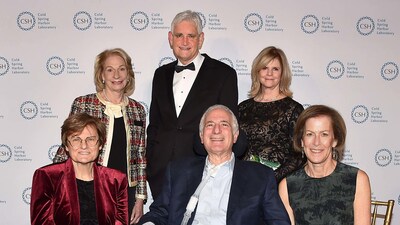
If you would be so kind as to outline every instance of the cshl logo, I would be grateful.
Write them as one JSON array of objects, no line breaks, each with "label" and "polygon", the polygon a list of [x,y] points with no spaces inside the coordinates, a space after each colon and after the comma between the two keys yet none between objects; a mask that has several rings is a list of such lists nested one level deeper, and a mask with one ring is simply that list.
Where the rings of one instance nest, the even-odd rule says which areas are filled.
[{"label": "cshl logo", "polygon": [[9,63],[7,59],[1,56],[0,57],[0,76],[7,74],[7,71],[8,73],[10,67]]},{"label": "cshl logo", "polygon": [[29,205],[31,201],[31,191],[32,189],[33,188],[29,187],[25,189],[22,194],[22,199],[25,203]]},{"label": "cshl logo", "polygon": [[147,14],[141,11],[136,11],[138,12],[133,13],[130,19],[130,23],[133,29],[138,30],[136,31],[141,31],[145,29],[146,29],[149,24],[149,18]]},{"label": "cshl logo", "polygon": [[133,23],[136,24],[145,24],[146,22],[146,20],[142,18],[135,18],[134,20],[133,18]]},{"label": "cshl logo", "polygon": [[92,21],[91,15],[87,12],[83,11],[79,11],[74,15],[73,22],[75,27],[79,30],[83,31],[88,29],[91,27]]},{"label": "cshl logo", "polygon": [[202,28],[205,28],[206,24],[206,18],[203,13],[199,12],[196,12],[199,16],[201,20],[201,21]]},{"label": "cshl logo", "polygon": [[303,23],[304,27],[317,27],[317,23],[315,22],[305,22]]},{"label": "cshl logo", "polygon": [[398,76],[399,72],[399,69],[397,64],[393,62],[387,62],[382,66],[381,71],[381,75],[385,80],[390,81],[394,80]]},{"label": "cshl logo", "polygon": [[77,18],[76,21],[78,24],[89,24],[90,22],[91,21],[87,18]]},{"label": "cshl logo", "polygon": [[392,159],[393,157],[391,152],[387,149],[379,149],[375,155],[375,161],[378,166],[385,167],[389,165],[392,161]]},{"label": "cshl logo", "polygon": [[34,17],[33,13],[25,11],[19,14],[17,20],[17,24],[19,28],[25,31],[31,30],[35,26],[36,22],[35,15]]},{"label": "cshl logo", "polygon": [[332,79],[338,79],[344,75],[345,69],[344,65],[341,61],[337,60],[332,60],[327,66],[326,71],[328,76]]},{"label": "cshl logo", "polygon": [[333,73],[342,73],[343,69],[341,67],[337,67],[333,66],[329,68],[329,71]]},{"label": "cshl logo", "polygon": [[359,34],[366,36],[371,34],[375,29],[375,23],[373,19],[369,17],[366,16],[361,18],[357,21],[357,23],[356,27]]},{"label": "cshl logo", "polygon": [[255,13],[250,13],[245,17],[244,22],[245,29],[249,31],[250,32],[258,32],[263,26],[263,20],[261,16],[259,14]]},{"label": "cshl logo", "polygon": [[8,145],[0,144],[0,162],[4,163],[10,160],[12,156],[12,152],[11,149]]},{"label": "cshl logo", "polygon": [[54,156],[56,155],[57,151],[60,146],[61,145],[54,145],[50,147],[48,151],[48,156],[51,161],[53,161]]},{"label": "cshl logo", "polygon": [[38,108],[36,104],[32,101],[25,101],[25,102],[21,104],[20,109],[20,113],[23,118],[30,120],[36,117],[38,113]]},{"label": "cshl logo", "polygon": [[52,75],[58,75],[62,74],[65,68],[65,64],[63,59],[57,56],[52,56],[54,57],[49,58],[47,62],[46,63],[46,67],[48,72]]},{"label": "cshl logo", "polygon": [[363,23],[359,25],[360,29],[372,29],[373,27],[373,25],[371,24],[365,24]]},{"label": "cshl logo", "polygon": [[257,20],[248,20],[247,23],[248,25],[253,26],[257,26],[261,25],[261,22]]},{"label": "cshl logo", "polygon": [[351,116],[352,120],[356,123],[359,124],[363,123],[367,121],[369,116],[369,112],[366,106],[362,105],[357,105],[352,109]]},{"label": "cshl logo", "polygon": [[303,17],[301,23],[301,28],[305,33],[310,34],[314,33],[318,30],[319,26],[319,19],[314,15],[307,15]]},{"label": "cshl logo", "polygon": [[28,24],[33,24],[33,19],[25,19],[23,18],[19,20],[20,24],[25,24],[23,25]]},{"label": "cshl logo", "polygon": [[219,61],[223,62],[228,65],[232,67],[233,68],[234,68],[234,64],[231,59],[224,57],[222,58],[220,58]]},{"label": "cshl logo", "polygon": [[176,60],[172,57],[168,57],[170,56],[161,58],[160,62],[159,60],[159,64],[158,66],[160,67],[167,64],[172,62]]}]

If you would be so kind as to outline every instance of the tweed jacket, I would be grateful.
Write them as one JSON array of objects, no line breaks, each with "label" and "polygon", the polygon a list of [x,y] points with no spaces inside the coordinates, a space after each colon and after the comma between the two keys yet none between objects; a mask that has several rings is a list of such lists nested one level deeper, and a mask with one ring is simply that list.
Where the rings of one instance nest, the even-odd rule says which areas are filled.
[{"label": "tweed jacket", "polygon": [[[128,142],[127,155],[128,169],[127,173],[128,177],[128,182],[130,187],[136,186],[136,198],[147,199],[146,172],[147,161],[145,155],[146,151],[145,146],[146,114],[143,106],[129,97],[126,106],[122,108],[122,112],[126,127]],[[102,122],[106,124],[107,133],[114,128],[109,127],[110,122],[110,118],[106,113],[106,106],[100,100],[97,94],[87,94],[89,95],[77,97],[74,101],[71,108],[70,115],[78,113],[86,113],[92,116],[99,118]],[[65,161],[68,157],[63,146],[61,146],[58,150],[53,160],[55,162],[60,162]],[[98,156],[98,161],[102,166],[107,164],[104,159],[107,147],[107,142]]]}]

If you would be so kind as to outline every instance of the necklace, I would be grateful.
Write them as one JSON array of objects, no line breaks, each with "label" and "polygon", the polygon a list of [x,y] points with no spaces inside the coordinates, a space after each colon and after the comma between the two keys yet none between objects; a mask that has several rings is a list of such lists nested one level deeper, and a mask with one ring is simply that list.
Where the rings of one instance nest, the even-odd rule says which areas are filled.
[{"label": "necklace", "polygon": [[275,97],[269,98],[264,98],[264,96],[258,98],[259,101],[262,102],[270,102],[278,100],[280,96],[280,93],[278,93]]},{"label": "necklace", "polygon": [[317,172],[317,174],[311,169],[309,165],[306,165],[304,168],[305,171],[308,176],[314,178],[322,178],[328,176],[333,173],[336,167],[336,163],[333,161],[328,167],[325,171],[321,172]]},{"label": "necklace", "polygon": [[[114,102],[110,101],[106,94],[105,89],[103,89],[103,94],[106,100],[109,102],[113,103]],[[118,104],[122,102],[123,98],[123,95],[118,103],[115,104]]]}]

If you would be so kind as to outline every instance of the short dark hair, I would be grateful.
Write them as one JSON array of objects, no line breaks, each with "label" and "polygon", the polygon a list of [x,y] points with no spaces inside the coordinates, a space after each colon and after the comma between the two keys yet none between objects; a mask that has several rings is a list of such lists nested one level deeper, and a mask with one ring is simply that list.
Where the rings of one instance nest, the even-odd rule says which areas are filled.
[{"label": "short dark hair", "polygon": [[97,132],[98,136],[98,142],[99,146],[103,146],[106,141],[106,128],[105,124],[101,122],[98,118],[91,116],[85,113],[77,113],[79,114],[74,114],[69,116],[64,122],[61,128],[61,137],[63,146],[67,146],[67,138],[73,134],[82,132],[85,127],[90,126],[94,128]]}]

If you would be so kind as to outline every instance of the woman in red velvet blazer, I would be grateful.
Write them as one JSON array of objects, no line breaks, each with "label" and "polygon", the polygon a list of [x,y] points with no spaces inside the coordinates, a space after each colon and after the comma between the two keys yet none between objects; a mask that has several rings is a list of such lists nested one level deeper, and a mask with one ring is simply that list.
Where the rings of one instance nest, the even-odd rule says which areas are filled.
[{"label": "woman in red velvet blazer", "polygon": [[53,164],[37,169],[34,174],[33,179],[30,210],[31,214],[31,224],[37,225],[52,224],[72,224],[77,225],[81,224],[116,225],[124,225],[128,224],[128,212],[127,179],[125,174],[117,170],[101,166],[96,164],[97,158],[106,138],[106,129],[104,124],[98,119],[83,113],[81,114],[75,114],[66,119],[62,127],[62,142],[69,155],[69,159],[63,163]]}]

